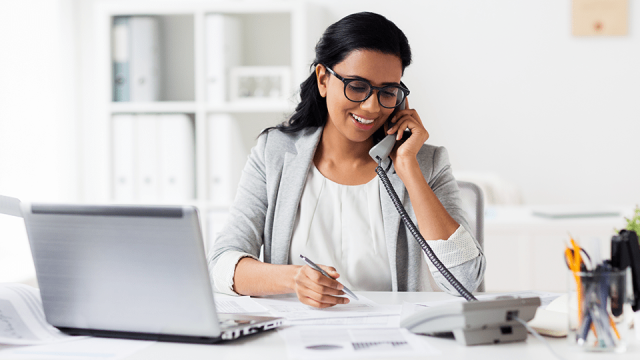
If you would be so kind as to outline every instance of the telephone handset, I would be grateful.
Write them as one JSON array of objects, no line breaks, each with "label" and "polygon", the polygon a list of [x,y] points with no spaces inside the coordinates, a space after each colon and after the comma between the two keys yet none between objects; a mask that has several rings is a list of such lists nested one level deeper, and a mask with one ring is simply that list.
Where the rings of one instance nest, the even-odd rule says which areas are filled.
[{"label": "telephone handset", "polygon": [[[387,135],[375,145],[370,149],[369,153],[372,158],[378,162],[382,161],[388,157],[396,143],[396,133]],[[397,111],[404,110],[406,106],[406,98],[392,113],[389,117],[388,122],[390,127],[392,125],[390,121],[396,113]],[[411,134],[410,130],[406,130],[403,135],[402,139],[406,140]]]}]

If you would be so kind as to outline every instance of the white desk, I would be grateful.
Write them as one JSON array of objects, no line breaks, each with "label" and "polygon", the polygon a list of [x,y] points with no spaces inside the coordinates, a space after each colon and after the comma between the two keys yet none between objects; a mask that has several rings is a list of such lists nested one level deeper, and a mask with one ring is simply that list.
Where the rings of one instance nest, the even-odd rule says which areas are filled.
[{"label": "white desk", "polygon": [[[199,345],[168,343],[156,343],[127,358],[132,360],[137,359],[152,359],[156,360],[169,359],[234,359],[256,359],[263,360],[276,359],[280,360],[287,359],[286,343],[276,331],[270,331],[235,341],[212,345]],[[466,347],[459,344],[452,339],[442,339],[430,337],[424,337],[426,341],[442,352],[442,355],[428,357],[448,360],[459,359],[469,360],[492,359],[515,359],[519,360],[532,359],[555,359],[546,346],[530,334],[527,341],[517,343]],[[632,344],[625,354],[598,354],[581,352],[568,346],[566,338],[556,339],[545,337],[551,344],[555,351],[568,360],[585,359],[640,359],[640,349],[636,344]],[[360,292],[367,297],[381,304],[400,304],[404,301],[415,302],[446,299],[450,296],[443,293],[403,293],[381,292]]]}]

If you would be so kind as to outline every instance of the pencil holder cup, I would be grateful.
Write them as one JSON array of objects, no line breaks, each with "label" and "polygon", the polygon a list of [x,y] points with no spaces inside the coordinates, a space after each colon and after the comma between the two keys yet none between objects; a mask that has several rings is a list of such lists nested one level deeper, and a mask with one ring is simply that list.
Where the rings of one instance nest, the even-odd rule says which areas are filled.
[{"label": "pencil holder cup", "polygon": [[569,293],[568,310],[569,327],[568,336],[569,342],[586,351],[607,352],[625,352],[630,339],[633,314],[630,304],[630,298],[628,294],[627,271],[589,271],[587,272],[570,272],[568,282]]}]

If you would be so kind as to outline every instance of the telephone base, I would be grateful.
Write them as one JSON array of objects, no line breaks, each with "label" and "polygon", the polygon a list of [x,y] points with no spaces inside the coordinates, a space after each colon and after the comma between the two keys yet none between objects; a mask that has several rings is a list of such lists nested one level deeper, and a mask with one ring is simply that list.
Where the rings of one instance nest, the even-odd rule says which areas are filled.
[{"label": "telephone base", "polygon": [[456,302],[425,308],[409,315],[402,319],[400,325],[417,334],[434,334],[451,333],[459,344],[468,345],[492,344],[523,341],[527,339],[527,331],[523,324],[515,320],[516,316],[523,321],[532,320],[541,302],[539,297],[532,298],[515,298],[465,302]]},{"label": "telephone base", "polygon": [[453,331],[454,337],[459,344],[468,346],[472,345],[491,344],[506,343],[510,342],[525,341],[527,337],[527,330],[522,324],[506,324],[503,326],[499,326],[482,329],[472,329],[468,330],[462,329],[457,329]]}]

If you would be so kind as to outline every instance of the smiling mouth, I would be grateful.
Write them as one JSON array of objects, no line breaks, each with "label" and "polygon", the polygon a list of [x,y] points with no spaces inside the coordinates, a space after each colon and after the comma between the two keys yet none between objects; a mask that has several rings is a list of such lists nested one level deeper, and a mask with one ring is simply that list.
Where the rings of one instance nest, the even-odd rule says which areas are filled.
[{"label": "smiling mouth", "polygon": [[356,120],[359,123],[365,125],[369,125],[373,123],[374,121],[375,120],[370,120],[362,118],[354,114],[351,114],[352,118]]}]

